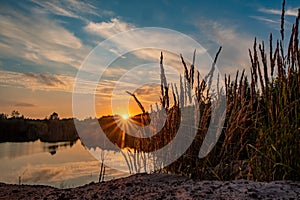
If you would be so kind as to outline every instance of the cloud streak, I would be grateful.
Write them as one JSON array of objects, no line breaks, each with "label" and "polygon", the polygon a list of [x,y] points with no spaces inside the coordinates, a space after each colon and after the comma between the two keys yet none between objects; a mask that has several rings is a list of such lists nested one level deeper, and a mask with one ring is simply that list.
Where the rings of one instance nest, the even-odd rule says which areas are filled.
[{"label": "cloud streak", "polygon": [[216,45],[223,47],[217,64],[222,72],[224,72],[227,74],[231,74],[236,73],[236,68],[248,68],[249,63],[248,50],[250,48],[253,46],[253,37],[236,31],[236,27],[226,24],[211,20],[205,19],[200,19],[196,24],[200,31]]},{"label": "cloud streak", "polygon": [[[47,91],[51,90],[54,91],[73,92],[73,86],[75,79],[74,77],[63,75],[43,74],[39,73],[15,72],[0,70],[0,86],[8,86],[12,87],[25,88],[33,90],[43,90]],[[117,82],[117,80],[102,80],[101,82],[97,82],[87,80],[77,79],[82,87],[82,89],[78,91],[81,94],[93,94],[102,96],[104,98],[109,98],[111,95]],[[95,84],[99,84],[95,92],[93,89]],[[130,84],[131,83],[124,83],[124,86]]]},{"label": "cloud streak", "polygon": [[22,103],[18,103],[13,106],[20,107],[30,107],[28,108],[32,107],[36,107],[36,105],[35,104],[20,102]]},{"label": "cloud streak", "polygon": [[33,73],[23,73],[19,72],[1,71],[0,69],[0,86],[4,86],[21,87],[28,88],[34,90],[50,90],[61,91],[70,92],[72,91],[74,78],[72,77],[60,75],[43,74]]},{"label": "cloud streak", "polygon": [[[109,40],[104,42],[106,46],[108,53],[115,54],[118,59],[116,64],[119,68],[127,70],[119,71],[127,76],[117,76],[107,81],[105,86],[101,84],[98,90],[100,95],[98,96],[97,101],[103,104],[112,98],[112,104],[117,105],[113,112],[119,113],[127,107],[129,96],[124,92],[127,90],[136,93],[141,101],[147,106],[159,101],[160,70],[159,66],[160,52],[163,51],[164,55],[164,63],[166,75],[169,83],[179,82],[179,73],[183,73],[183,67],[178,53],[182,53],[188,66],[191,60],[196,42],[193,43],[191,39],[185,41],[180,33],[175,33],[166,29],[138,29],[134,31],[129,31],[137,27],[134,25],[118,19],[112,19],[108,22],[94,23],[89,23],[85,28],[86,32]],[[212,62],[209,58],[204,49],[198,46],[196,58],[204,58],[201,63],[201,73],[207,73],[211,66]],[[119,72],[109,66],[105,74],[112,74],[107,72]],[[157,83],[158,87],[148,87],[147,84]],[[101,67],[105,68],[105,66],[100,66],[95,63],[95,67]],[[167,70],[168,65],[171,70]],[[121,54],[125,52],[125,56]],[[91,61],[95,62],[91,57]],[[101,58],[97,57],[96,60]],[[149,47],[151,44],[153,47]],[[115,34],[122,33],[118,35]],[[110,93],[111,95],[106,95]]]},{"label": "cloud streak", "polygon": [[265,22],[273,24],[277,24],[275,25],[280,24],[280,21],[278,20],[268,19],[270,18],[259,16],[249,16],[252,18]]},{"label": "cloud streak", "polygon": [[[263,13],[278,15],[281,15],[282,13],[282,11],[281,10],[273,9],[260,8],[259,11]],[[285,15],[288,16],[293,16],[297,17],[298,13],[298,10],[296,9],[286,9],[285,11]]]},{"label": "cloud streak", "polygon": [[115,34],[130,30],[136,28],[133,24],[130,24],[122,21],[116,18],[112,18],[109,22],[102,22],[98,23],[90,22],[88,24],[84,29],[88,32],[92,34],[100,36],[104,38],[108,38],[114,35]]},{"label": "cloud streak", "polygon": [[28,73],[24,73],[24,75],[30,79],[32,79],[39,83],[43,85],[51,86],[52,87],[56,87],[65,86],[66,84],[56,76],[45,74]]},{"label": "cloud streak", "polygon": [[[150,32],[149,29],[139,29],[139,31],[131,32],[131,34],[115,35],[119,33],[124,33],[133,29],[138,28],[133,24],[131,24],[116,18],[112,18],[109,22],[105,22],[97,23],[90,22],[84,29],[89,33],[100,37],[105,39],[109,38],[111,46],[115,46],[120,49],[110,49],[110,51],[118,56],[122,56],[118,50],[121,49],[126,49],[130,50],[135,49],[140,46],[141,47],[146,44],[153,44],[153,50],[150,48],[140,48],[137,50],[132,52],[137,58],[159,63],[159,59],[160,55],[159,51],[164,51],[167,49],[177,53],[169,54],[167,58],[168,63],[165,63],[171,66],[177,66],[180,60],[179,55],[175,55],[181,53],[182,53],[186,59],[191,61],[194,49],[188,44],[182,44],[182,39],[180,42],[177,37],[182,33],[176,34],[167,29],[163,30],[158,28],[156,32],[154,27]],[[197,56],[205,54],[205,49],[198,49]],[[159,45],[163,49],[154,49]],[[206,63],[210,65],[212,63]]]},{"label": "cloud streak", "polygon": [[63,64],[78,68],[85,56],[89,52],[90,48],[82,44],[81,40],[74,35],[75,34],[62,27],[56,20],[50,20],[47,15],[43,12],[34,8],[29,9],[29,13],[20,12],[13,10],[10,8],[6,8],[6,11],[0,14],[0,26],[5,28],[0,29],[0,45],[2,50],[0,52],[0,58],[23,59],[34,63],[38,65],[55,66]]},{"label": "cloud streak", "polygon": [[101,9],[97,8],[90,3],[76,0],[55,1],[51,0],[43,1],[32,0],[32,2],[33,2],[48,12],[56,15],[74,18],[84,20],[82,21],[87,21],[89,20],[82,16],[84,16],[88,15],[101,16],[113,16],[114,14],[112,11],[106,10]]}]

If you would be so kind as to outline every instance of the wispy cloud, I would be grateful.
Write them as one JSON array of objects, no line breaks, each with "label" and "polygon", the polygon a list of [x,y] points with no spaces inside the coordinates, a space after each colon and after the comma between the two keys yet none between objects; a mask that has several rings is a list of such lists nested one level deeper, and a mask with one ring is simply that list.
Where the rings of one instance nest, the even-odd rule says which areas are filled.
[{"label": "wispy cloud", "polygon": [[252,18],[262,21],[267,23],[276,24],[276,25],[281,23],[280,22],[279,20],[274,20],[266,17],[258,16],[249,16]]},{"label": "wispy cloud", "polygon": [[203,33],[214,43],[219,46],[222,46],[222,51],[219,58],[218,63],[219,69],[223,72],[227,74],[231,74],[236,72],[237,68],[240,69],[242,68],[247,69],[249,64],[248,49],[253,46],[253,37],[244,33],[238,32],[235,27],[226,23],[221,23],[216,21],[205,19],[203,19],[198,21],[197,25],[201,32]]},{"label": "wispy cloud", "polygon": [[[278,15],[281,15],[282,13],[282,11],[280,10],[274,9],[260,8],[259,11],[263,13]],[[297,16],[298,14],[298,10],[296,9],[286,9],[285,11],[285,15],[290,16]]]},{"label": "wispy cloud", "polygon": [[[273,9],[263,8],[263,7],[256,10],[258,11],[257,15],[251,16],[249,17],[257,20],[265,24],[271,28],[275,30],[279,31],[280,27],[281,20],[279,16],[280,15],[282,14],[282,10],[277,9]],[[289,9],[285,9],[285,16],[287,16],[285,19],[285,25],[289,26],[288,27],[287,29],[289,30],[291,28],[292,24],[292,22],[288,20],[290,20],[289,16],[294,17],[296,17],[298,14],[298,10],[293,8],[287,8]],[[259,14],[260,12],[261,14],[261,15]]]},{"label": "wispy cloud", "polygon": [[21,102],[19,103],[17,103],[13,106],[20,107],[36,107],[36,105],[34,104]]},{"label": "wispy cloud", "polygon": [[60,75],[43,74],[33,73],[9,72],[11,71],[0,71],[0,85],[2,86],[6,86],[21,87],[28,88],[34,90],[46,90],[65,91],[70,92],[72,91],[74,78],[72,77]]},{"label": "wispy cloud", "polygon": [[[167,51],[170,51],[167,56],[165,56],[164,64],[174,67],[181,66],[179,54],[183,54],[187,62],[191,61],[194,49],[196,48],[193,42],[192,43],[190,39],[191,44],[184,43],[188,40],[182,39],[185,37],[179,37],[180,33],[176,33],[171,30],[165,29],[140,29],[130,32],[130,34],[126,34],[126,32],[139,27],[132,24],[126,22],[116,18],[112,18],[109,22],[105,22],[97,23],[91,22],[84,28],[88,33],[98,36],[105,39],[109,38],[108,46],[117,47],[119,48],[109,49],[110,52],[120,57],[121,57],[120,49],[124,50],[128,50],[130,53],[135,55],[138,59],[142,59],[146,61],[155,63],[159,63],[160,51],[162,51],[166,54]],[[203,56],[205,57],[205,50],[202,48],[197,49],[197,54],[196,58]],[[203,59],[202,62],[203,66],[208,65],[206,66],[211,66],[211,61]],[[119,33],[125,33],[121,35],[115,35]],[[149,47],[149,44],[153,46]]]},{"label": "wispy cloud", "polygon": [[[21,88],[25,88],[33,90],[56,91],[73,92],[73,85],[76,80],[81,86],[81,90],[75,91],[81,94],[93,94],[100,95],[104,98],[110,97],[115,86],[118,81],[112,80],[102,80],[100,83],[92,81],[87,80],[77,79],[71,76],[61,75],[57,75],[45,73],[46,74],[27,72],[15,72],[0,70],[0,86],[8,86]],[[95,84],[98,85],[97,89],[98,90],[94,91]]]},{"label": "wispy cloud", "polygon": [[31,1],[38,5],[44,9],[48,12],[53,14],[63,16],[80,19],[85,21],[89,21],[83,16],[89,15],[100,16],[112,16],[115,14],[111,11],[98,8],[97,8],[90,3],[76,0],[72,0],[58,1],[53,0],[41,1],[33,0]]},{"label": "wispy cloud", "polygon": [[51,20],[42,12],[36,9],[30,9],[30,13],[25,13],[16,11],[6,7],[6,11],[0,14],[0,26],[5,28],[0,29],[0,37],[1,35],[0,43],[1,49],[0,54],[0,58],[9,58],[14,59],[19,58],[27,60],[39,65],[55,66],[52,62],[59,64],[66,64],[70,66],[78,68],[83,60],[85,55],[89,52],[90,48],[82,44],[81,40],[74,35],[74,34],[63,27],[55,20]]},{"label": "wispy cloud", "polygon": [[251,18],[258,20],[258,21],[264,23],[262,24],[266,24],[269,27],[275,30],[279,31],[280,27],[280,24],[281,22],[279,18],[274,18],[274,19],[269,17],[263,16],[248,16]]},{"label": "wispy cloud", "polygon": [[104,38],[108,38],[118,33],[130,30],[130,29],[134,29],[135,27],[134,25],[124,22],[116,18],[112,18],[109,22],[98,22],[100,23],[89,22],[85,29],[87,32],[98,35]]},{"label": "wispy cloud", "polygon": [[[185,58],[188,66],[191,60],[195,46],[192,42],[188,43],[187,40],[182,39],[180,33],[175,33],[166,29],[137,29],[134,31],[129,31],[137,27],[134,25],[118,19],[112,19],[108,22],[94,23],[90,23],[84,28],[87,32],[105,39],[109,38],[107,50],[116,55],[120,60],[116,65],[125,70],[116,70],[110,67],[105,74],[117,73],[118,75],[112,79],[107,80],[104,85],[100,84],[97,94],[99,94],[97,102],[107,101],[111,98],[113,104],[118,106],[114,112],[124,112],[124,108],[128,106],[129,95],[125,93],[126,90],[134,92],[146,107],[159,101],[160,69],[159,65],[160,53],[162,50],[164,54],[164,59],[165,73],[169,83],[175,83],[179,86],[179,75],[184,70],[179,55],[181,52]],[[196,58],[204,58],[201,63],[202,68],[201,73],[209,72],[212,62],[206,54],[204,49],[198,48]],[[127,51],[123,60],[119,58],[124,55],[121,54]],[[124,76],[120,77],[119,73],[123,74]],[[153,45],[151,49],[149,44]],[[122,33],[118,35],[115,34]],[[94,65],[98,67],[99,65]]]},{"label": "wispy cloud", "polygon": [[60,86],[65,86],[66,84],[56,76],[45,74],[28,73],[24,73],[25,77],[26,75],[27,77],[35,80],[41,84],[49,86],[59,87]]},{"label": "wispy cloud", "polygon": [[148,85],[143,85],[143,86],[135,90],[134,93],[135,95],[139,96],[142,101],[146,106],[150,107],[150,105],[154,105],[155,102],[159,103],[159,97],[161,86],[157,84],[146,84]]}]

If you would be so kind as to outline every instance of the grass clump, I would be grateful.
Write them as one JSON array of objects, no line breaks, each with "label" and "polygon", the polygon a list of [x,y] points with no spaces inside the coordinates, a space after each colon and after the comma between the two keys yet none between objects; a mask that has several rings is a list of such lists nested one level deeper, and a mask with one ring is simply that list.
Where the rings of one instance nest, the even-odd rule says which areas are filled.
[{"label": "grass clump", "polygon": [[[284,1],[283,3],[281,29],[281,38],[274,42],[272,34],[270,34],[268,51],[264,42],[258,43],[255,38],[253,48],[249,51],[251,73],[249,77],[245,75],[245,71],[237,72],[235,77],[225,76],[225,89],[218,87],[217,91],[211,91],[212,79],[221,47],[217,53],[210,72],[201,81],[199,72],[195,71],[194,62],[189,67],[181,56],[184,74],[180,79],[180,86],[172,85],[170,92],[163,68],[163,57],[161,54],[161,105],[167,112],[167,120],[163,131],[165,135],[156,142],[169,143],[167,136],[175,132],[179,122],[178,117],[189,109],[188,103],[194,98],[198,102],[200,113],[200,119],[196,136],[191,146],[179,159],[164,169],[169,172],[182,174],[193,178],[227,180],[243,178],[252,180],[263,181],[282,180],[286,179],[293,180],[300,180],[300,71],[299,27],[300,9],[292,29],[287,49],[283,48],[284,38]],[[225,117],[225,121],[220,138],[210,153],[205,158],[199,159],[198,154],[212,118],[212,110],[215,102],[223,102],[226,101],[226,114],[219,117]],[[174,106],[169,105],[170,96],[173,97]],[[191,96],[193,90],[196,96]]]}]

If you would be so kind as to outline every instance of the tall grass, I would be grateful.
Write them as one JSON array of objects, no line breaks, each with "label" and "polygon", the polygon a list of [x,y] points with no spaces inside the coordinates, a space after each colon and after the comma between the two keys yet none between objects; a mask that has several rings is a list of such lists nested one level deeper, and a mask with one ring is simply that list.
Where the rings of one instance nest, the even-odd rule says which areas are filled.
[{"label": "tall grass", "polygon": [[[166,168],[162,160],[157,160],[153,155],[154,171],[163,171],[181,174],[193,178],[206,179],[229,180],[241,178],[260,181],[283,180],[283,179],[300,180],[300,70],[299,28],[300,8],[295,23],[292,28],[287,48],[285,49],[283,44],[285,43],[284,26],[285,1],[283,1],[282,7],[281,28],[280,32],[281,38],[274,42],[272,33],[270,34],[267,48],[264,42],[258,43],[255,37],[253,48],[249,49],[250,67],[251,72],[249,77],[245,74],[245,70],[236,73],[235,77],[225,76],[225,88],[219,86],[219,75],[218,75],[216,92],[212,90],[213,78],[218,57],[221,51],[221,47],[217,52],[210,71],[202,80],[199,71],[195,70],[195,51],[192,64],[188,66],[181,54],[180,58],[183,66],[183,74],[180,78],[180,86],[168,82],[164,72],[163,59],[163,52],[160,59],[161,87],[160,102],[162,109],[158,108],[150,113],[153,125],[158,124],[166,111],[166,119],[164,127],[153,138],[141,139],[135,138],[135,152],[149,152],[157,150],[169,143],[175,136],[180,124],[188,125],[185,130],[187,134],[197,128],[197,133],[191,145],[182,156]],[[204,139],[213,116],[212,110],[220,107],[226,100],[226,113],[220,116],[226,119],[218,142],[207,156],[201,159],[198,157],[201,145],[211,145],[211,143],[204,144]],[[199,124],[193,115],[183,115],[187,113],[193,113],[195,109],[200,109]],[[199,108],[190,105],[192,101],[196,101]],[[188,116],[183,120],[181,116]],[[161,166],[164,166],[163,170],[159,170]],[[143,112],[142,118],[147,114]],[[134,164],[129,164],[133,169]],[[173,105],[169,105],[172,99]]]},{"label": "tall grass", "polygon": [[[299,26],[300,10],[291,31],[288,47],[284,48],[285,37],[284,32],[284,8],[285,2],[283,1],[281,22],[280,39],[274,41],[272,33],[270,36],[268,50],[264,42],[258,43],[255,38],[253,48],[249,49],[250,65],[251,72],[250,77],[246,76],[245,71],[237,72],[235,77],[225,76],[225,91],[218,86],[216,91],[211,91],[212,80],[216,64],[221,48],[217,53],[210,72],[201,80],[199,71],[195,71],[194,62],[188,67],[182,55],[183,77],[180,77],[180,86],[172,85],[170,92],[164,72],[163,63],[163,56],[161,53],[161,105],[167,112],[167,119],[164,129],[162,130],[163,136],[156,139],[155,143],[163,143],[153,148],[167,144],[176,132],[181,114],[189,109],[189,104],[192,100],[192,90],[195,94],[195,98],[198,103],[201,115],[199,121],[197,134],[190,148],[175,162],[168,166],[164,170],[185,175],[193,178],[227,180],[241,178],[262,181],[280,180],[285,179],[300,180],[300,73]],[[219,141],[208,155],[204,159],[199,159],[198,155],[212,117],[212,104],[223,97],[227,103],[225,121]],[[169,105],[170,97],[173,97],[174,106]]]}]

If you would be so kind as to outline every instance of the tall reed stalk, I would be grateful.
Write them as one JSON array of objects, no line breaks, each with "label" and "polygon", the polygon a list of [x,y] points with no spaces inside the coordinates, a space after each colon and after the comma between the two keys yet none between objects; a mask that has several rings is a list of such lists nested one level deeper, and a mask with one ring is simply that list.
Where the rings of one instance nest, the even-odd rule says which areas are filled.
[{"label": "tall reed stalk", "polygon": [[[236,73],[235,77],[225,76],[225,92],[218,86],[217,91],[211,92],[212,80],[221,47],[217,53],[210,72],[201,80],[199,71],[195,71],[195,52],[191,67],[187,65],[182,55],[180,55],[183,66],[183,76],[181,76],[179,90],[175,84],[176,90],[172,89],[172,96],[175,103],[172,108],[169,104],[169,94],[167,81],[163,69],[163,57],[161,53],[161,106],[167,110],[167,120],[163,132],[163,137],[158,140],[164,145],[171,139],[169,136],[175,133],[178,127],[180,112],[190,109],[188,105],[192,100],[192,91],[194,91],[201,115],[199,121],[197,134],[190,148],[173,164],[165,168],[165,170],[195,178],[227,180],[241,178],[263,181],[279,180],[283,179],[300,180],[300,73],[299,26],[300,10],[293,26],[287,49],[283,47],[285,41],[284,26],[285,1],[283,1],[280,33],[282,37],[274,43],[272,33],[269,38],[269,51],[264,42],[258,43],[255,37],[253,49],[249,51],[251,73],[249,79],[244,70]],[[209,155],[202,159],[198,158],[199,149],[202,144],[212,117],[212,103],[219,98],[226,98],[227,106],[224,126],[219,140]]]},{"label": "tall reed stalk", "polygon": [[[161,109],[158,108],[150,113],[154,127],[159,124],[166,110],[166,119],[164,127],[154,136],[150,139],[136,139],[135,151],[142,152],[149,152],[157,150],[163,147],[173,139],[181,123],[192,122],[190,127],[185,128],[187,134],[196,128],[197,133],[191,145],[181,157],[169,166],[165,167],[164,161],[155,156],[151,158],[154,165],[153,170],[159,172],[164,171],[181,174],[193,178],[208,179],[229,180],[242,178],[251,180],[266,181],[287,179],[300,181],[300,63],[299,30],[300,8],[294,25],[293,25],[287,48],[282,47],[285,42],[284,25],[285,1],[283,1],[282,7],[281,28],[280,32],[281,38],[275,41],[270,33],[268,49],[263,41],[259,43],[255,37],[253,47],[249,52],[251,73],[249,77],[245,74],[245,70],[236,73],[235,77],[225,76],[225,89],[219,86],[219,74],[217,84],[217,91],[212,91],[213,78],[218,57],[221,51],[221,47],[217,52],[210,71],[202,80],[199,71],[195,70],[195,51],[192,63],[189,67],[181,54],[180,58],[183,66],[183,74],[180,78],[180,86],[168,83],[164,72],[163,59],[163,53],[161,53],[160,63],[161,81],[161,92],[160,97]],[[225,122],[218,142],[207,156],[201,160],[198,156],[199,152],[212,119],[212,108],[218,109],[220,105],[215,103],[226,101],[226,109]],[[181,120],[181,116],[186,113],[193,113],[195,109],[200,109],[199,123],[195,120],[193,115]],[[138,158],[132,157],[128,162],[132,170],[139,171],[138,167],[134,164]],[[197,102],[198,108],[190,104],[193,100]],[[173,96],[173,105],[170,104],[170,100]],[[161,166],[165,168],[160,170]]]}]

